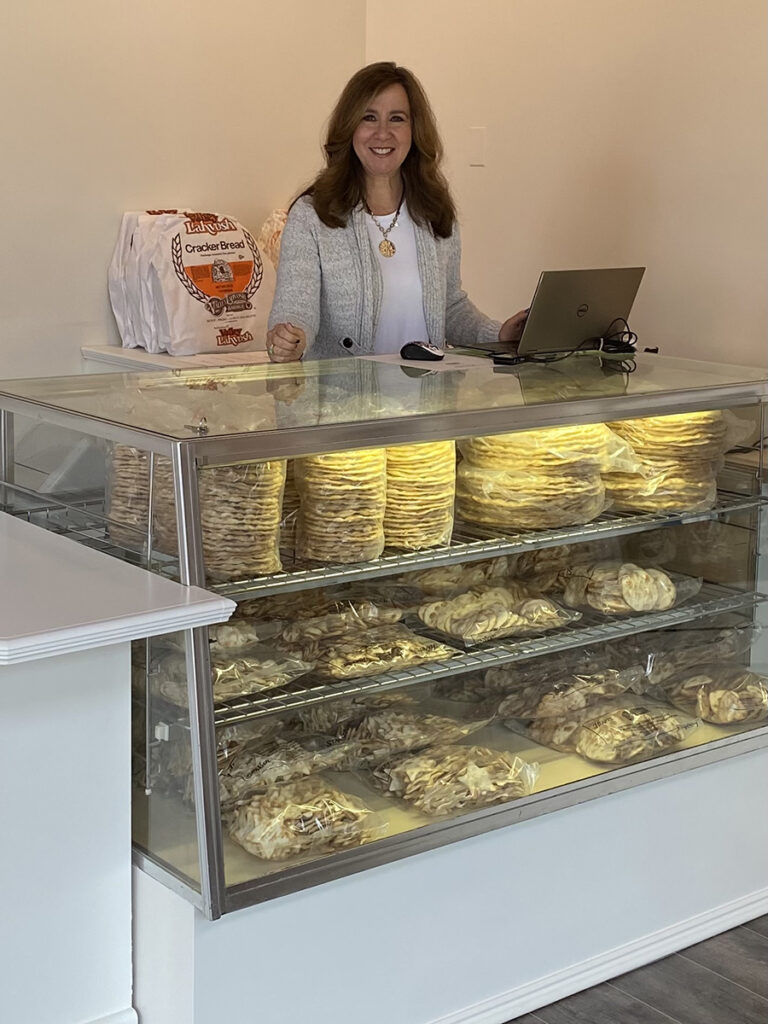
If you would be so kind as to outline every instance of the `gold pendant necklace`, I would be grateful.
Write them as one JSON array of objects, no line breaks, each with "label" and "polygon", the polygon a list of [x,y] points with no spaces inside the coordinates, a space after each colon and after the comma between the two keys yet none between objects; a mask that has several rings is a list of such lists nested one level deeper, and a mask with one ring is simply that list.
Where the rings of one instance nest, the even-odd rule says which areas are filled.
[{"label": "gold pendant necklace", "polygon": [[394,244],[388,237],[390,233],[397,225],[404,197],[404,189],[392,221],[386,230],[372,213],[366,201],[364,203],[365,209],[383,236],[383,240],[379,243],[378,248],[381,255],[387,258],[393,257],[396,252],[396,248]]}]

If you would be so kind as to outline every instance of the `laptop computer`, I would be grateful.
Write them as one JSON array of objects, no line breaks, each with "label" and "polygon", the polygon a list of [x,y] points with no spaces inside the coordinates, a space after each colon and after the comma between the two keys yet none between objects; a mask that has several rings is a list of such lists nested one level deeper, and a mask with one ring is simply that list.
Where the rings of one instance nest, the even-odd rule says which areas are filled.
[{"label": "laptop computer", "polygon": [[[527,320],[517,350],[519,356],[539,356],[550,353],[561,353],[576,350],[588,339],[603,337],[617,318],[628,318],[644,273],[645,267],[579,270],[545,271],[541,273],[533,298]],[[493,355],[511,352],[509,344],[494,343],[478,346]]]}]

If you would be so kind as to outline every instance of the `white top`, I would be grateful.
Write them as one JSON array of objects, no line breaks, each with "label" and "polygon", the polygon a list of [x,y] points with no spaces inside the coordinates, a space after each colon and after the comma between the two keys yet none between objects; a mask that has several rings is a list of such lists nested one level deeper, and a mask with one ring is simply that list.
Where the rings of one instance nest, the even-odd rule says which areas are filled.
[{"label": "white top", "polygon": [[[413,223],[404,202],[397,224],[388,235],[388,239],[395,245],[396,251],[393,257],[383,257],[378,247],[384,236],[370,215],[366,217],[369,236],[381,270],[383,287],[381,307],[374,338],[374,353],[379,354],[397,353],[407,341],[429,341],[423,306],[422,286],[418,269],[416,243]],[[375,217],[385,231],[394,218],[394,213]]]},{"label": "white top", "polygon": [[0,665],[27,661],[228,620],[236,604],[196,587],[185,587],[6,514],[0,512]]},{"label": "white top", "polygon": [[123,348],[117,345],[107,346],[82,346],[80,350],[84,360],[118,367],[129,372],[145,370],[217,368],[235,365],[254,365],[269,363],[266,351],[229,352],[200,354],[195,356],[172,356],[165,353],[149,353],[140,348]]}]

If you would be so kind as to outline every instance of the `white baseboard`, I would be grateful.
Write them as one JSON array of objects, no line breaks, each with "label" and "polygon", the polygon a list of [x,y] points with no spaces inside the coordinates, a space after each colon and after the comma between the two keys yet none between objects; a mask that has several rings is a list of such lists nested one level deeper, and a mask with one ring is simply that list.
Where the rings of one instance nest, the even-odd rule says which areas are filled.
[{"label": "white baseboard", "polygon": [[431,1024],[505,1024],[519,1016],[640,967],[751,920],[768,912],[768,888],[766,888],[624,945],[470,1007],[435,1020]]},{"label": "white baseboard", "polygon": [[128,1008],[99,1018],[86,1023],[89,1024],[138,1024],[138,1017],[134,1008]]}]

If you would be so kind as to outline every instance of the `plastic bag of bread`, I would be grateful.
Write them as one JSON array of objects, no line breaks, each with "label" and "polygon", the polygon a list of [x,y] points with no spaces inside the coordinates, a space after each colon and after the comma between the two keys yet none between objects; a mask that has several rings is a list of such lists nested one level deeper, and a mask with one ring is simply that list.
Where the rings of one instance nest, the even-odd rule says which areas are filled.
[{"label": "plastic bag of bread", "polygon": [[631,471],[614,469],[604,477],[607,496],[617,510],[657,511],[702,511],[713,507],[716,499],[716,477],[719,461],[728,446],[728,419],[724,412],[718,410],[616,421],[610,427],[630,444],[638,457],[639,466]]},{"label": "plastic bag of bread", "polygon": [[278,270],[282,233],[287,219],[288,211],[284,209],[279,208],[272,211],[262,225],[260,229],[257,241],[259,248],[268,258],[275,270]]},{"label": "plastic bag of bread", "polygon": [[384,547],[384,519],[386,503],[386,449],[360,449],[353,451],[326,454],[297,459],[294,463],[294,476],[301,503],[297,524],[297,552],[300,557],[325,562],[345,563],[374,560],[380,556]]},{"label": "plastic bag of bread", "polygon": [[243,619],[233,619],[227,622],[209,626],[209,640],[211,648],[211,654],[214,659],[226,656],[225,652],[242,651],[271,639],[279,634],[281,626],[279,621],[262,621]]},{"label": "plastic bag of bread", "polygon": [[271,263],[263,261],[257,244],[248,231],[230,216],[177,209],[126,214],[110,272],[110,292],[119,326],[125,322],[124,307],[139,309],[136,319],[142,329],[125,332],[124,345],[139,344],[151,351],[166,351],[172,355],[193,355],[199,353],[264,348],[267,322],[275,287],[275,273]]},{"label": "plastic bag of bread", "polygon": [[642,458],[655,457],[667,459],[671,458],[702,461],[717,459],[724,451],[727,445],[727,421],[723,410],[713,410],[615,421],[609,424],[611,429],[631,445],[636,455]]},{"label": "plastic bag of bread", "polygon": [[629,444],[604,423],[562,426],[471,438],[459,442],[459,448],[464,459],[479,466],[504,470],[523,469],[535,467],[547,470],[574,472],[591,466],[602,472],[615,471],[631,472],[637,467],[637,459]]},{"label": "plastic bag of bread", "polygon": [[660,611],[667,610],[694,596],[700,590],[702,581],[680,576],[673,577],[662,570],[653,568],[645,569],[633,563],[607,561],[594,564],[574,565],[564,576],[563,602],[571,608],[590,608],[608,615]]},{"label": "plastic bag of bread", "polygon": [[294,554],[296,545],[296,530],[300,504],[300,500],[295,481],[294,460],[286,460],[286,475],[283,495],[282,510],[280,525],[280,549]]},{"label": "plastic bag of bread", "polygon": [[596,717],[589,717],[582,721],[575,738],[575,751],[583,756],[598,763],[625,764],[661,754],[680,744],[699,725],[696,720],[663,706],[647,703],[614,709]]},{"label": "plastic bag of bread", "polygon": [[606,508],[605,488],[598,467],[589,463],[583,466],[570,464],[559,467],[522,466],[511,469],[498,469],[463,461],[457,468],[456,511],[465,522],[514,531],[543,530],[587,523],[601,514]]},{"label": "plastic bag of bread", "polygon": [[456,464],[455,443],[451,441],[395,446],[386,449],[386,504],[384,522],[385,546],[409,550],[417,550],[450,543],[453,528]]},{"label": "plastic bag of bread", "polygon": [[[285,470],[284,459],[224,466],[203,467],[198,474],[200,519],[206,575],[218,581],[274,573],[281,569],[279,554],[279,529]],[[116,522],[110,526],[110,535],[119,542],[123,532],[132,536],[135,527],[146,532],[149,510],[150,466],[148,453],[122,445],[113,445],[108,459],[107,498],[108,517]],[[177,528],[173,478],[170,460],[156,455],[153,466],[152,491],[153,506],[152,529],[157,550],[174,555],[178,552]]]},{"label": "plastic bag of bread", "polygon": [[328,637],[303,644],[300,649],[304,659],[310,661],[315,665],[317,677],[327,679],[347,679],[377,675],[431,662],[451,658],[457,653],[454,649],[431,639],[417,635],[401,623],[371,627],[367,631],[355,630],[340,637]]},{"label": "plastic bag of bread", "polygon": [[207,575],[219,581],[278,572],[281,568],[279,549],[282,497],[285,478],[285,459],[228,466],[205,467],[199,474],[200,514],[203,537],[203,551]]},{"label": "plastic bag of bread", "polygon": [[229,826],[230,837],[250,853],[265,860],[274,860],[309,854],[314,856],[361,845],[385,834],[380,818],[358,798],[343,792],[320,776],[314,774],[301,779],[272,787],[264,793],[254,795],[237,809]]},{"label": "plastic bag of bread", "polygon": [[527,762],[512,754],[479,746],[441,744],[413,753],[404,754],[378,765],[373,772],[375,780],[389,793],[407,802],[424,814],[436,817],[505,802],[528,795],[533,791],[539,773],[538,764]]},{"label": "plastic bag of bread", "polygon": [[371,766],[394,754],[417,750],[436,743],[454,743],[476,731],[488,723],[488,716],[470,713],[466,716],[449,717],[415,711],[400,706],[372,711],[345,731],[343,738],[354,741],[358,744],[357,757],[359,766]]},{"label": "plastic bag of bread", "polygon": [[662,685],[681,672],[714,660],[727,661],[745,653],[752,647],[757,630],[751,622],[737,625],[721,627],[716,624],[709,627],[700,626],[694,627],[681,626],[673,629],[644,632],[606,645],[606,651],[613,666],[619,668],[634,664],[641,665],[644,674],[642,684],[646,689]]},{"label": "plastic bag of bread", "polygon": [[625,661],[620,666],[612,664],[607,652],[607,645],[603,644],[591,647],[570,649],[532,658],[525,658],[494,666],[485,671],[485,684],[499,694],[518,693],[525,688],[531,688],[532,693],[543,691],[556,685],[564,676],[577,675],[590,675],[609,668],[628,668],[633,662]]},{"label": "plastic bag of bread", "polygon": [[354,744],[319,735],[277,735],[267,741],[259,739],[244,744],[225,760],[219,763],[219,784],[222,809],[228,809],[257,791],[267,789],[275,784],[289,781],[325,770],[341,770],[352,758],[355,749]]},{"label": "plastic bag of bread", "polygon": [[589,674],[563,674],[558,680],[539,683],[528,683],[513,691],[500,703],[497,714],[502,718],[536,719],[558,717],[566,717],[573,712],[580,712],[637,687],[642,681],[642,669],[635,667],[621,670],[607,669]]},{"label": "plastic bag of bread", "polygon": [[321,615],[332,609],[334,602],[326,596],[325,592],[322,588],[288,593],[280,593],[264,597],[247,599],[239,602],[233,614],[233,619],[249,619],[259,622],[305,618]]},{"label": "plastic bag of bread", "polygon": [[389,690],[381,693],[363,693],[354,697],[308,704],[300,708],[291,722],[293,730],[311,733],[320,733],[338,737],[344,734],[344,730],[370,713],[391,708],[402,710],[416,710],[417,702],[411,694],[400,690]]},{"label": "plastic bag of bread", "polygon": [[488,579],[488,566],[486,562],[474,562],[466,564],[456,563],[403,574],[395,578],[394,585],[404,589],[410,604],[422,603],[425,598],[440,597],[451,597],[464,592],[473,587],[483,585]]},{"label": "plastic bag of bread", "polygon": [[506,587],[482,587],[450,599],[428,602],[419,607],[418,616],[425,625],[465,644],[475,644],[496,638],[543,633],[577,620],[581,614],[568,611],[545,597],[531,597],[524,586],[508,581]]},{"label": "plastic bag of bread", "polygon": [[633,701],[627,697],[621,697],[595,707],[574,712],[566,716],[541,718],[528,722],[505,719],[505,724],[514,731],[522,733],[532,740],[561,751],[575,752],[596,763],[618,765],[643,760],[667,752],[682,743],[698,725],[698,721],[685,713],[672,710],[669,706],[649,701]]},{"label": "plastic bag of bread", "polygon": [[489,675],[492,670],[479,670],[461,675],[453,676],[434,682],[431,687],[431,695],[436,699],[455,702],[462,705],[483,703],[493,697],[497,698],[507,692],[515,685],[504,678],[495,678]]},{"label": "plastic bag of bread", "polygon": [[706,511],[715,505],[717,494],[717,463],[709,460],[686,460],[648,456],[642,459],[641,471],[632,474],[618,473],[603,474],[606,498],[611,507],[619,511],[664,512],[683,511],[689,512]]},{"label": "plastic bag of bread", "polygon": [[[236,697],[259,693],[284,686],[312,670],[313,664],[293,654],[284,653],[266,645],[249,648],[247,655],[236,656],[223,654],[219,657],[212,658],[212,677],[213,699],[215,703]],[[160,659],[156,668],[159,691],[166,700],[185,708],[188,703],[186,661],[182,654],[172,653]]]},{"label": "plastic bag of bread", "polygon": [[746,722],[762,721],[768,718],[768,677],[737,664],[717,663],[705,663],[690,671],[680,673],[648,691],[654,696],[667,700],[676,707],[708,722],[725,725]]},{"label": "plastic bag of bread", "polygon": [[390,603],[376,603],[370,600],[339,600],[331,606],[332,610],[318,616],[300,618],[296,621],[285,624],[281,630],[283,641],[301,644],[329,637],[339,637],[352,631],[367,630],[369,626],[392,624],[400,621],[404,613],[402,609]]}]

